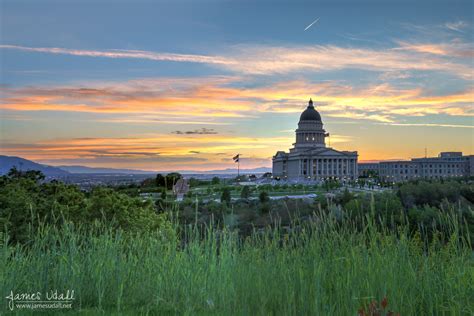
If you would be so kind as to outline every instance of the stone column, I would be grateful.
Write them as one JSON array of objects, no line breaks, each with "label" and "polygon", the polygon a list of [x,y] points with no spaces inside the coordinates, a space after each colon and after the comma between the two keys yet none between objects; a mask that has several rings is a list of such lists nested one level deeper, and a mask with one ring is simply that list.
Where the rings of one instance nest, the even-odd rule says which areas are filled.
[{"label": "stone column", "polygon": [[358,178],[358,170],[357,161],[358,160],[354,159],[355,169],[355,178]]},{"label": "stone column", "polygon": [[311,178],[312,174],[312,159],[308,159],[308,169],[309,169],[307,173],[309,177],[310,176]]},{"label": "stone column", "polygon": [[353,176],[355,180],[357,177],[357,173],[356,175],[357,170],[356,161],[355,159],[352,159],[353,163]]},{"label": "stone column", "polygon": [[337,169],[336,174],[338,178],[339,178],[341,174],[341,169],[340,171],[341,167],[340,169],[341,160],[342,159],[338,158],[336,160],[336,171]]}]

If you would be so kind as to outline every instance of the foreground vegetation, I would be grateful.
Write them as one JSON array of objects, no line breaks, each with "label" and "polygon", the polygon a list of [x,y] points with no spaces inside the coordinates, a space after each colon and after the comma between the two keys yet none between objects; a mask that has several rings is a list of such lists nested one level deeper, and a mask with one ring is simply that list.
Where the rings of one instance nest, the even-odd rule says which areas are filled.
[{"label": "foreground vegetation", "polygon": [[[0,179],[0,211],[2,227],[0,233],[0,268],[1,292],[6,297],[10,291],[17,293],[75,290],[75,298],[70,313],[91,314],[201,314],[356,315],[363,306],[367,312],[374,300],[388,302],[388,309],[401,315],[472,315],[474,311],[474,260],[471,241],[473,236],[472,183],[415,183],[403,185],[395,192],[356,195],[344,190],[330,198],[323,196],[308,202],[293,200],[270,201],[264,193],[257,201],[242,199],[233,203],[184,202],[180,205],[173,204],[164,209],[155,209],[151,202],[102,188],[86,193],[60,183],[42,183],[40,173],[13,173]],[[13,310],[21,316],[26,310]]]},{"label": "foreground vegetation", "polygon": [[473,262],[470,246],[458,233],[457,221],[453,220],[449,236],[438,236],[425,246],[419,237],[409,237],[407,229],[400,229],[397,233],[377,230],[371,220],[365,224],[363,232],[357,232],[349,222],[341,223],[331,216],[320,218],[320,222],[302,227],[297,232],[286,234],[274,228],[263,234],[255,234],[243,240],[228,231],[217,232],[209,229],[201,237],[194,228],[186,230],[187,241],[184,245],[176,240],[165,240],[160,233],[128,235],[119,231],[78,229],[69,226],[61,231],[46,228],[40,232],[28,248],[8,245],[7,240],[2,243],[0,265],[3,291],[46,291],[50,289],[74,289],[77,296],[73,309],[77,312],[119,311],[148,313],[207,314],[271,314],[292,315],[311,314],[334,315],[355,315],[358,309],[375,299],[388,298],[390,309],[404,315],[422,315],[439,314],[472,315],[474,308],[472,301],[474,280]]}]

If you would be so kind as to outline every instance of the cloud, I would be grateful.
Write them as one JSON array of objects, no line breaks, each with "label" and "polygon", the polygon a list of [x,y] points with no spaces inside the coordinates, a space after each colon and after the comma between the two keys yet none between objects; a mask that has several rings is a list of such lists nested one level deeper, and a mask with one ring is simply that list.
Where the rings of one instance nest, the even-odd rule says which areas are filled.
[{"label": "cloud", "polygon": [[463,21],[457,21],[455,22],[449,22],[444,24],[445,27],[451,30],[455,31],[460,32],[468,26],[468,23],[467,23]]},{"label": "cloud", "polygon": [[[265,45],[247,45],[230,46],[226,51],[214,56],[202,55],[166,53],[138,50],[87,50],[60,48],[29,47],[14,45],[0,45],[0,48],[33,52],[79,56],[111,58],[129,58],[159,61],[188,62],[206,64],[242,74],[264,75],[283,74],[297,72],[324,72],[345,69],[359,69],[375,71],[406,71],[410,70],[423,71],[443,71],[467,79],[472,79],[472,66],[468,63],[461,63],[456,61],[438,58],[446,52],[434,44],[425,44],[414,49],[407,49],[406,45],[383,49],[344,47],[332,45],[269,46]],[[437,56],[420,56],[417,52],[430,52]],[[467,54],[472,45],[464,44],[468,47]]]},{"label": "cloud", "polygon": [[398,41],[399,47],[393,49],[396,50],[410,51],[418,53],[435,55],[447,57],[470,58],[472,59],[474,56],[474,46],[470,43],[454,42],[438,44],[440,43],[412,43],[404,41]]},{"label": "cloud", "polygon": [[[201,124],[207,122],[211,125],[224,123],[215,122],[217,118],[234,118],[246,116],[252,109],[252,103],[248,100],[233,98],[239,95],[238,89],[225,87],[225,83],[229,82],[229,78],[213,77],[199,80],[165,78],[156,80],[152,79],[133,80],[124,82],[115,82],[91,84],[87,86],[28,87],[20,88],[5,88],[0,108],[15,111],[52,111],[85,113],[126,115],[125,120],[131,122],[135,121],[139,123],[145,122],[170,124],[182,122],[192,124]],[[114,118],[105,117],[101,119],[114,121]]]},{"label": "cloud", "polygon": [[204,128],[200,128],[202,129],[199,129],[191,131],[175,131],[171,133],[181,135],[185,134],[188,135],[196,134],[203,135],[214,134],[218,134],[218,132],[213,129]]},{"label": "cloud", "polygon": [[[396,122],[400,116],[450,115],[455,116],[473,116],[473,91],[469,89],[435,96],[432,91],[417,87],[404,89],[386,83],[354,87],[346,83],[332,81],[328,82],[290,81],[244,87],[236,87],[243,79],[239,77],[233,78],[203,78],[198,82],[186,79],[177,79],[174,83],[173,78],[133,80],[122,82],[107,82],[85,86],[75,86],[8,88],[3,89],[4,96],[0,105],[9,120],[19,120],[23,111],[28,118],[38,112],[86,113],[93,115],[91,121],[114,124],[170,124],[205,125],[212,126],[227,125],[238,120],[253,120],[264,114],[273,113],[277,114],[298,113],[303,110],[309,97],[312,96],[316,106],[324,117],[336,117],[384,122]],[[202,135],[216,133],[214,129],[206,127],[200,129],[178,130],[175,134],[189,135],[194,134]]]},{"label": "cloud", "polygon": [[389,123],[380,123],[384,125],[397,126],[404,126],[423,127],[439,127],[458,128],[466,128],[470,129],[474,128],[474,125],[468,125],[448,124],[428,123],[398,123],[393,122]]},{"label": "cloud", "polygon": [[[270,165],[270,160],[265,160],[278,148],[283,148],[291,145],[292,137],[240,137],[216,134],[206,134],[202,135],[190,134],[179,135],[173,134],[139,134],[132,137],[106,137],[68,138],[39,140],[33,143],[25,142],[2,142],[2,154],[9,155],[16,155],[49,164],[62,164],[79,163],[94,167],[110,166],[112,164],[116,167],[127,167],[149,170],[185,168],[200,170],[204,170],[218,166],[223,167],[233,166],[233,161],[222,163],[220,156],[225,155],[231,157],[237,151],[263,159]],[[256,168],[262,165],[251,165]]]},{"label": "cloud", "polygon": [[187,54],[159,53],[150,51],[136,50],[122,50],[118,49],[110,50],[88,50],[78,49],[58,48],[52,47],[48,48],[40,47],[28,47],[16,45],[0,45],[0,48],[32,52],[70,55],[88,57],[119,58],[143,59],[157,61],[189,62],[196,63],[219,64],[232,63],[232,61],[216,56],[197,55]]}]

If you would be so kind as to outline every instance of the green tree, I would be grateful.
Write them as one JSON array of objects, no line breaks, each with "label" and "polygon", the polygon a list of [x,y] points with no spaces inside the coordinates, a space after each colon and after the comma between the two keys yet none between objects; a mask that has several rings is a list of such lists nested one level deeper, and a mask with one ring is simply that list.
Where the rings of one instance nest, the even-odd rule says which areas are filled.
[{"label": "green tree", "polygon": [[200,182],[199,180],[193,177],[192,176],[189,180],[189,186],[191,187],[195,187],[199,186]]},{"label": "green tree", "polygon": [[155,180],[157,188],[158,187],[165,187],[165,177],[161,174],[157,174]]},{"label": "green tree", "polygon": [[226,205],[230,205],[231,199],[231,193],[229,188],[228,187],[224,187],[226,188],[223,188],[221,196],[221,201],[222,203],[226,203]]},{"label": "green tree", "polygon": [[13,166],[9,171],[7,175],[8,177],[13,178],[22,178],[29,179],[36,182],[40,181],[45,179],[45,175],[40,171],[34,170],[30,170],[24,171],[18,170],[16,166]]},{"label": "green tree", "polygon": [[241,192],[241,198],[244,199],[248,199],[250,196],[250,190],[248,186],[243,186]]},{"label": "green tree", "polygon": [[166,187],[170,191],[179,179],[182,179],[182,175],[181,174],[176,172],[172,172],[172,173],[167,174],[165,179]]},{"label": "green tree", "polygon": [[151,178],[147,178],[142,181],[140,186],[143,188],[151,188],[156,186],[156,182],[155,179]]},{"label": "green tree", "polygon": [[216,176],[212,178],[211,183],[214,185],[216,185],[220,184],[220,178]]},{"label": "green tree", "polygon": [[269,201],[270,199],[268,193],[265,191],[261,191],[263,192],[260,192],[259,196],[259,200],[261,203],[265,203]]},{"label": "green tree", "polygon": [[127,232],[136,232],[166,229],[170,228],[169,223],[163,216],[157,214],[151,202],[131,197],[108,188],[96,188],[88,196],[75,185],[68,185],[58,181],[53,181],[49,183],[40,183],[41,174],[35,173],[17,173],[13,172],[6,176],[0,177],[0,220],[1,230],[6,229],[12,243],[28,243],[40,227],[51,226],[61,229],[68,223],[75,225],[88,226],[100,221],[109,227],[123,230]]}]

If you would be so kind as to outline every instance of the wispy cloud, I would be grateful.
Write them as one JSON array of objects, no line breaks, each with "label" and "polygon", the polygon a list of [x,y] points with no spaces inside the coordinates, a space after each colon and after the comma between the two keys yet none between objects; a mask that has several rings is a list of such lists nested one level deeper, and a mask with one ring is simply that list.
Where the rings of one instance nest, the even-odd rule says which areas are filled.
[{"label": "wispy cloud", "polygon": [[412,43],[404,41],[398,41],[399,47],[393,50],[398,50],[411,51],[419,53],[436,55],[448,57],[470,58],[474,58],[474,46],[471,44],[459,42],[443,43],[441,44],[412,42]]},{"label": "wispy cloud", "polygon": [[423,127],[439,127],[456,128],[460,128],[465,129],[463,128],[473,129],[474,125],[469,125],[449,124],[427,123],[398,123],[393,122],[389,123],[379,123],[383,125],[398,126],[404,126]]},{"label": "wispy cloud", "polygon": [[453,22],[449,22],[444,24],[445,27],[451,30],[459,32],[463,31],[469,24],[467,22],[463,21],[457,21]]},{"label": "wispy cloud", "polygon": [[[376,71],[410,70],[423,71],[444,71],[468,79],[472,79],[472,67],[468,64],[440,58],[446,51],[439,46],[434,44],[412,45],[410,50],[405,43],[401,45],[386,49],[342,47],[333,45],[280,46],[256,45],[237,45],[230,48],[224,53],[212,56],[208,55],[181,54],[167,53],[139,50],[87,50],[59,48],[30,47],[14,45],[0,45],[0,48],[43,53],[93,57],[143,59],[157,61],[187,62],[207,64],[233,71],[237,73],[264,75],[297,72],[323,72],[345,69],[360,69]],[[415,53],[429,52],[439,56],[426,57]],[[466,44],[468,53],[473,47]]]},{"label": "wispy cloud", "polygon": [[48,48],[42,47],[30,47],[15,45],[0,45],[0,48],[18,50],[22,51],[44,53],[59,54],[88,57],[120,58],[144,59],[148,60],[161,61],[186,62],[214,64],[221,64],[232,63],[233,61],[217,56],[212,56],[188,54],[159,53],[150,51],[136,50],[122,50],[118,49],[108,50],[93,50],[73,49],[52,47]]}]

